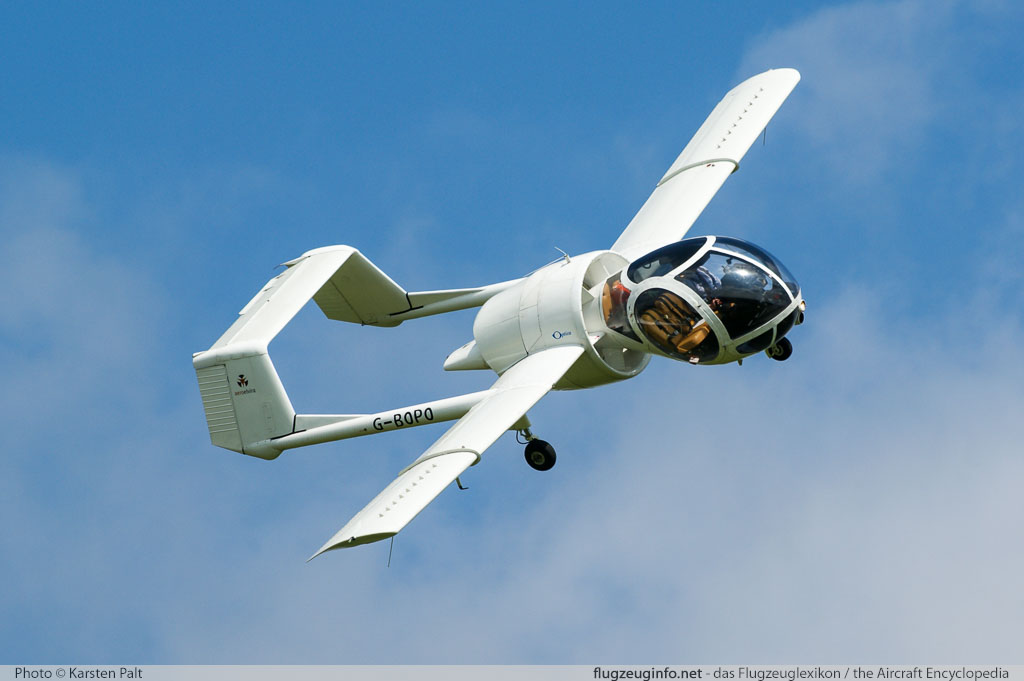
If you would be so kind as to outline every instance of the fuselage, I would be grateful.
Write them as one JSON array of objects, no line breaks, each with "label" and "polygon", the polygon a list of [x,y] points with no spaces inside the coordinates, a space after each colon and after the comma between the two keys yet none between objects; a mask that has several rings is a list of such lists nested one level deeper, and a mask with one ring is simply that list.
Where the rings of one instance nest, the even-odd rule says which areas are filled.
[{"label": "fuselage", "polygon": [[554,388],[559,389],[587,388],[630,378],[644,369],[653,353],[694,364],[722,364],[737,361],[775,346],[802,317],[804,305],[799,286],[778,260],[751,243],[726,237],[698,237],[675,242],[631,262],[615,251],[597,251],[558,260],[534,272],[488,300],[478,312],[473,327],[474,341],[453,354],[446,363],[446,369],[489,368],[500,374],[530,354],[561,345],[582,345],[586,352]]}]

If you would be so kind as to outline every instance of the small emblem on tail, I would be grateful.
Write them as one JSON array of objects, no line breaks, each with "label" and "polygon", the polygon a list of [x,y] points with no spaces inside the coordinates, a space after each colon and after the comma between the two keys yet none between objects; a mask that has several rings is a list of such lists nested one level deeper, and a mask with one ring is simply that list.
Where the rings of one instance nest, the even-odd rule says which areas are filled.
[{"label": "small emblem on tail", "polygon": [[239,374],[237,380],[237,385],[240,387],[245,387],[248,385],[248,381],[243,374]]}]

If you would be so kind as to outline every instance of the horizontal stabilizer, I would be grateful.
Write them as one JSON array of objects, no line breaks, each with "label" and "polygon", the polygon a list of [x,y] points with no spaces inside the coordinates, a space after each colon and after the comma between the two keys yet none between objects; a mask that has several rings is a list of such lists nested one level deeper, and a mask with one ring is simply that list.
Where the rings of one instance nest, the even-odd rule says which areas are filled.
[{"label": "horizontal stabilizer", "polygon": [[[350,248],[351,254],[312,297],[328,319],[376,326],[389,327],[397,326],[404,320],[433,315],[480,306],[492,296],[516,282],[516,280],[481,287],[417,292],[408,292],[358,251]],[[329,247],[307,253],[304,258],[325,251],[349,247]]]},{"label": "horizontal stabilizer", "polygon": [[396,326],[401,322],[391,316],[404,311],[410,307],[406,291],[356,249],[350,249],[351,253],[316,293],[312,298],[329,319],[378,326]]},{"label": "horizontal stabilizer", "polygon": [[237,319],[209,350],[211,351],[231,345],[252,344],[266,346],[345,263],[357,250],[346,246],[336,246],[308,252],[296,260],[285,263],[287,269],[267,282],[246,306],[242,308]]}]

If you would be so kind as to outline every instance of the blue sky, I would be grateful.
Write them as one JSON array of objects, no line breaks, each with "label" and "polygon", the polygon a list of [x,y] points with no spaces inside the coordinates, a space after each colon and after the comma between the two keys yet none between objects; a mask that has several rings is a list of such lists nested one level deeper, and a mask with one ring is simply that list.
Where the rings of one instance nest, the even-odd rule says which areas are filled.
[{"label": "blue sky", "polygon": [[[0,8],[0,218],[7,297],[0,316],[4,450],[0,463],[0,662],[297,663],[927,662],[1019,662],[1024,609],[1022,369],[1014,351],[1024,330],[1024,199],[1020,198],[1024,13],[1015,2],[903,2],[646,4],[352,4],[284,5],[25,4]],[[766,246],[798,276],[810,307],[792,360],[700,369],[658,360],[633,381],[582,393],[552,394],[530,413],[535,429],[559,449],[559,464],[546,475],[529,470],[509,435],[464,477],[469,492],[447,491],[398,537],[389,569],[386,543],[303,561],[440,433],[424,429],[294,451],[269,464],[210,446],[189,356],[212,343],[278,264],[319,245],[353,244],[409,290],[479,285],[519,276],[566,252],[608,247],[719,98],[746,76],[780,65],[798,68],[804,79],[691,232],[738,235]],[[270,349],[300,412],[372,411],[482,388],[492,379],[483,373],[445,374],[440,361],[471,336],[472,312],[374,330],[327,322],[315,308],[304,310]]]}]

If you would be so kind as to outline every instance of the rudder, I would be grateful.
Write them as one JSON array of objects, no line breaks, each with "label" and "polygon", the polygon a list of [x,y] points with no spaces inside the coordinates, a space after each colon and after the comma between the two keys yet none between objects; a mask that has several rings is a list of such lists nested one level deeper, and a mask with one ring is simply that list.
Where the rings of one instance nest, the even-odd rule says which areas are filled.
[{"label": "rudder", "polygon": [[224,357],[215,350],[197,356],[194,364],[212,444],[241,453],[268,459],[276,458],[280,451],[245,446],[293,432],[295,412],[268,354],[256,353]]}]

